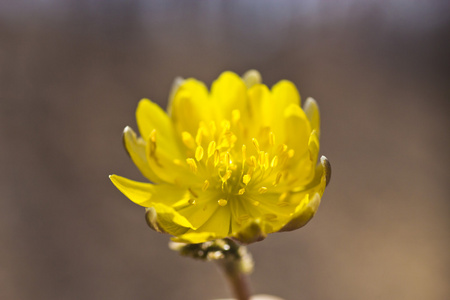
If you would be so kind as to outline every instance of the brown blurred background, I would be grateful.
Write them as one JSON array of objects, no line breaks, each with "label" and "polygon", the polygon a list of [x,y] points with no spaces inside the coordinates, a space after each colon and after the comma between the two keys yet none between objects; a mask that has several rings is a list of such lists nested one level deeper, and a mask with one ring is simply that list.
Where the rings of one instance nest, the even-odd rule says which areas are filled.
[{"label": "brown blurred background", "polygon": [[272,235],[264,241],[250,246],[256,262],[256,270],[252,276],[253,291],[281,296],[288,300],[321,300],[376,299],[441,300],[450,299],[449,214],[449,49],[450,7],[447,1],[181,1],[71,0],[21,1],[0,1],[0,299],[109,299],[204,300],[230,296],[215,265],[182,258],[167,248],[168,236],[155,233],[146,226],[142,209],[129,201],[111,184],[107,176],[114,173],[138,180],[144,180],[122,149],[121,134],[126,124],[136,128],[134,114],[138,100],[147,97],[165,106],[171,83],[175,76],[195,77],[209,84],[225,69],[241,74],[251,67],[260,70],[266,84],[271,85],[284,78],[296,83],[304,99],[310,95],[318,100],[322,115],[322,153],[331,160],[333,175],[318,214],[308,226],[297,232]]}]

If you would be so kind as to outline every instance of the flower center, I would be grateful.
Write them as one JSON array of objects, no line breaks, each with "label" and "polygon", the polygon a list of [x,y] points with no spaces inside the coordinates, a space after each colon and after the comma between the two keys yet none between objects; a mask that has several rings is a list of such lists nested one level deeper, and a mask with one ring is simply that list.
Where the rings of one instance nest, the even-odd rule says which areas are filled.
[{"label": "flower center", "polygon": [[214,121],[207,123],[201,121],[195,137],[187,131],[181,132],[181,140],[185,146],[187,158],[186,162],[192,172],[204,180],[202,191],[212,190],[220,192],[220,199],[216,202],[221,206],[225,206],[233,198],[247,195],[267,193],[276,188],[284,178],[288,177],[288,168],[295,153],[293,149],[289,149],[286,144],[276,144],[275,135],[270,127],[262,127],[258,129],[244,127],[240,117],[240,110],[233,110],[231,120],[222,120],[219,125]]}]

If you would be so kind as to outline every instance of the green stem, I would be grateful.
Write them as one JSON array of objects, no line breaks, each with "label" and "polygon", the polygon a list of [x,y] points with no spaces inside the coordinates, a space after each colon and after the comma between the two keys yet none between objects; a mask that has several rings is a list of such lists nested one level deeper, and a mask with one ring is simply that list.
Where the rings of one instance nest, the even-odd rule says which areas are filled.
[{"label": "green stem", "polygon": [[236,300],[250,300],[250,290],[248,280],[248,278],[246,274],[242,272],[241,268],[241,264],[240,260],[226,258],[216,261],[224,272],[227,279],[232,289],[232,291]]}]

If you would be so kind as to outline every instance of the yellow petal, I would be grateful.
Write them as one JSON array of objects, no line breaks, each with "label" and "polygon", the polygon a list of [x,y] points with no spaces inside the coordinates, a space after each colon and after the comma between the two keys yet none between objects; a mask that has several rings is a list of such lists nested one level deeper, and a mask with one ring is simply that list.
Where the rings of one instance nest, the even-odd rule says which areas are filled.
[{"label": "yellow petal", "polygon": [[186,131],[195,137],[200,121],[207,121],[213,118],[213,114],[209,99],[207,87],[203,83],[191,78],[183,81],[174,96],[169,112],[176,130],[181,137],[181,132]]},{"label": "yellow petal", "polygon": [[285,123],[285,132],[286,136],[285,143],[288,147],[293,149],[295,152],[295,156],[294,161],[299,159],[308,153],[308,142],[310,137],[311,131],[310,125],[308,120],[304,112],[299,106],[295,104],[291,104],[286,108],[284,113]]},{"label": "yellow petal", "polygon": [[234,233],[232,237],[236,240],[243,244],[248,244],[259,241],[264,240],[267,235],[263,232],[261,224],[261,220],[257,219],[259,220],[252,220],[245,224],[238,232]]},{"label": "yellow petal", "polygon": [[127,126],[124,130],[123,135],[123,142],[128,153],[131,158],[143,175],[151,181],[156,183],[160,183],[161,179],[153,172],[148,163],[146,153],[146,142],[141,138],[137,138],[136,134],[131,128]]},{"label": "yellow petal", "polygon": [[171,206],[178,202],[183,200],[187,203],[190,198],[190,194],[188,190],[183,188],[178,188],[175,186],[167,184],[154,184],[138,182],[116,175],[111,175],[110,178],[114,185],[126,196],[132,201],[139,205],[146,207],[155,206],[155,203],[161,203],[168,206]]},{"label": "yellow petal", "polygon": [[320,196],[317,192],[310,201],[302,201],[298,206],[290,221],[279,231],[290,231],[295,230],[304,226],[310,221],[317,211],[320,204]]},{"label": "yellow petal", "polygon": [[307,117],[310,122],[311,126],[311,129],[316,131],[319,137],[320,135],[320,115],[319,108],[317,103],[313,98],[309,97],[310,98],[307,98],[305,103],[304,106],[304,110]]},{"label": "yellow petal", "polygon": [[146,153],[148,162],[150,167],[154,173],[158,174],[159,178],[166,183],[173,184],[180,187],[198,186],[202,186],[204,181],[205,180],[193,173],[186,162],[186,159],[181,160],[179,159],[174,159],[168,155],[166,151],[157,146],[156,145],[156,149],[153,149],[150,142],[147,143]]},{"label": "yellow petal", "polygon": [[180,226],[186,228],[185,233],[189,229],[196,229],[185,217],[181,215],[173,208],[164,204],[160,203],[155,203],[147,211],[146,217],[149,224],[153,229],[152,225],[156,225],[155,230],[159,231],[163,231],[172,234],[173,231],[180,231],[184,229],[179,228]]},{"label": "yellow petal", "polygon": [[[226,71],[221,74],[217,80],[213,82],[211,89],[211,96],[214,102],[214,105],[217,105],[217,110],[221,117],[230,120],[232,115],[232,111],[235,110],[243,111],[246,109],[247,93],[247,88],[243,80],[236,74],[232,72]],[[219,122],[222,120],[218,120]]]},{"label": "yellow petal", "polygon": [[137,204],[146,207],[151,204],[152,190],[153,192],[154,185],[149,183],[144,183],[138,182],[116,175],[110,175],[110,179],[117,188],[127,197],[132,201]]},{"label": "yellow petal", "polygon": [[197,229],[206,223],[216,211],[219,207],[216,200],[215,202],[210,194],[201,193],[198,198],[195,199],[195,205],[192,205],[184,207],[179,210],[178,209],[179,213],[186,217]]},{"label": "yellow petal", "polygon": [[173,239],[176,241],[191,243],[201,243],[209,240],[227,237],[229,235],[230,221],[230,212],[228,206],[223,207],[219,207],[215,212],[209,219],[205,224],[195,231],[191,230],[187,233],[178,237],[179,238]]},{"label": "yellow petal", "polygon": [[156,104],[147,99],[142,99],[139,103],[136,112],[137,123],[142,137],[146,142],[154,131],[155,132],[157,147],[161,149],[171,157],[179,159],[183,157],[180,151],[180,144],[175,134],[171,120],[166,113]]},{"label": "yellow petal", "polygon": [[249,136],[256,136],[259,132],[261,127],[269,126],[270,119],[272,118],[272,113],[270,105],[269,107],[270,97],[270,92],[266,85],[260,84],[254,84],[248,91],[248,113],[251,124],[253,124],[249,128]]}]

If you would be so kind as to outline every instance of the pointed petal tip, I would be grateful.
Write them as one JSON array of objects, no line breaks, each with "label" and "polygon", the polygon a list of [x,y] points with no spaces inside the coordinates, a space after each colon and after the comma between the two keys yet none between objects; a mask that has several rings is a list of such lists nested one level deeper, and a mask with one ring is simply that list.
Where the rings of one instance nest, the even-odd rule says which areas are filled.
[{"label": "pointed petal tip", "polygon": [[329,161],[325,156],[321,156],[320,160],[322,165],[324,169],[325,175],[326,185],[327,187],[331,179],[331,171],[332,173],[331,165]]}]

